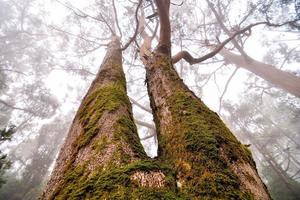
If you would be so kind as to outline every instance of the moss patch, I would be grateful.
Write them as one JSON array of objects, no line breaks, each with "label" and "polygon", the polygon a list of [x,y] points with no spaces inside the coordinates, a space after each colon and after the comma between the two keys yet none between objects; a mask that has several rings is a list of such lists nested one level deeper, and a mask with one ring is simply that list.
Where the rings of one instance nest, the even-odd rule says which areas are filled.
[{"label": "moss patch", "polygon": [[83,135],[79,137],[76,144],[78,149],[85,145],[98,133],[100,128],[99,121],[104,111],[111,112],[115,111],[123,105],[130,106],[129,100],[128,100],[125,89],[121,86],[116,84],[108,84],[93,91],[86,99],[78,112],[79,122],[82,124],[84,131]]},{"label": "moss patch", "polygon": [[210,110],[198,99],[197,99],[189,92],[179,88],[168,99],[168,104],[172,117],[173,125],[169,124],[167,132],[162,134],[163,142],[161,145],[163,150],[161,159],[173,164],[178,173],[179,179],[183,181],[181,191],[186,194],[192,195],[196,198],[201,197],[204,199],[253,199],[252,195],[246,192],[240,191],[240,182],[236,175],[232,172],[224,159],[221,155],[221,147],[224,154],[229,157],[230,162],[248,162],[254,166],[254,162],[248,150],[241,144],[237,140],[221,120],[218,115]]},{"label": "moss patch", "polygon": [[[118,168],[112,167],[114,168],[105,169],[99,168],[89,175],[84,175],[82,172],[85,166],[78,166],[70,173],[66,173],[65,180],[68,180],[65,186],[55,198],[56,199],[70,199],[74,200],[79,199],[150,199],[185,199],[179,196],[176,191],[174,175],[169,167],[161,165],[154,161],[148,160],[144,160],[142,161],[138,161]],[[130,176],[136,171],[142,171],[146,172],[155,171],[161,171],[165,174],[166,178],[165,186],[160,188],[146,188],[137,186],[135,182],[130,179]]]},{"label": "moss patch", "polygon": [[130,147],[136,155],[140,158],[146,158],[147,156],[142,145],[141,145],[139,137],[137,134],[137,131],[136,126],[134,123],[133,118],[130,117],[132,116],[123,115],[125,116],[120,116],[119,118],[114,125],[114,137],[115,139],[124,140]]}]

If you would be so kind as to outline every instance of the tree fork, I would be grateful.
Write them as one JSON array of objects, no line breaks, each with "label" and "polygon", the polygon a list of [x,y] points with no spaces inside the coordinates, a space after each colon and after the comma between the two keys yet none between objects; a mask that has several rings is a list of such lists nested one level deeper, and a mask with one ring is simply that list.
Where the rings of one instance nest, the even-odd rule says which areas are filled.
[{"label": "tree fork", "polygon": [[113,37],[104,60],[98,73],[82,102],[69,131],[69,133],[61,150],[53,172],[44,192],[41,199],[134,199],[154,199],[157,197],[163,199],[167,199],[167,197],[177,196],[174,176],[171,170],[166,165],[162,166],[157,162],[149,159],[145,153],[138,137],[136,127],[134,123],[130,101],[126,94],[126,82],[124,73],[122,67],[122,56],[120,46],[119,38]]}]

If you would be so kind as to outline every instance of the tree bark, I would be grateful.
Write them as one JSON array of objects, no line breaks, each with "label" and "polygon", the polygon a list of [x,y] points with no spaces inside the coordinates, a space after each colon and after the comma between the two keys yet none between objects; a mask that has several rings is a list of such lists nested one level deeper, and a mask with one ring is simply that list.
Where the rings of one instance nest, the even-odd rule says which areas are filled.
[{"label": "tree bark", "polygon": [[224,124],[216,113],[213,112],[185,86],[173,67],[170,55],[155,50],[147,60],[143,60],[146,66],[146,78],[151,105],[153,112],[158,134],[159,146],[159,160],[170,164],[175,171],[177,184],[181,196],[186,196],[191,199],[270,199],[269,193],[260,178],[257,172],[256,167],[249,150],[241,144]]},{"label": "tree bark", "polygon": [[260,62],[253,59],[249,57],[246,60],[243,56],[232,53],[230,51],[223,48],[219,53],[221,55],[227,60],[231,63],[237,65],[235,66],[243,68],[255,74],[263,79],[268,82],[278,87],[283,89],[299,98],[300,96],[300,77],[297,76],[288,72],[283,71],[271,65]]},{"label": "tree bark", "polygon": [[126,83],[124,73],[122,67],[122,58],[119,39],[114,37],[108,49],[106,56],[96,77],[89,89],[80,106],[58,158],[54,170],[43,194],[41,199],[146,199],[155,199],[156,196],[163,198],[167,195],[172,195],[175,191],[175,183],[172,175],[167,167],[162,167],[156,162],[149,159],[145,153],[140,143],[137,133],[136,127],[133,120],[130,102],[126,94]]}]

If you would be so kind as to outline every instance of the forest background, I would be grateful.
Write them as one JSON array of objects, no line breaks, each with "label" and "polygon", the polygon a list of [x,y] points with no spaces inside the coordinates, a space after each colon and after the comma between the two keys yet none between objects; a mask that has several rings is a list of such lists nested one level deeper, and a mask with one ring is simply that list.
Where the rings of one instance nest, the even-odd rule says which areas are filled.
[{"label": "forest background", "polygon": [[[267,185],[274,199],[298,199],[300,189],[300,138],[299,133],[300,105],[299,78],[300,74],[299,57],[299,1],[213,1],[199,2],[192,0],[174,1],[171,7],[172,39],[174,53],[187,49],[194,57],[200,57],[213,51],[214,47],[241,30],[260,22],[266,22],[247,29],[233,39],[214,56],[200,63],[187,62],[183,59],[176,64],[176,70],[187,85],[213,110],[218,113],[239,139],[250,148],[255,158],[260,174]],[[110,1],[100,0],[80,2],[71,1],[4,0],[0,1],[0,88],[1,168],[1,180],[0,199],[36,199],[43,189],[54,165],[55,159],[82,98],[95,75],[103,58],[109,39],[110,29],[117,32],[124,44],[130,41],[136,30],[136,9],[139,2],[131,1]],[[142,143],[149,156],[156,157],[157,147],[155,130],[145,84],[145,70],[139,58],[138,45],[142,38],[138,35],[126,50],[123,57],[123,64],[126,73],[128,94],[133,105],[134,115]],[[144,30],[152,34],[157,29],[158,21],[150,1],[145,0],[140,8],[138,16],[143,15],[146,19],[138,21],[144,25]],[[264,76],[254,71],[247,62],[248,57],[254,60],[256,65],[261,68],[276,67],[281,73],[276,80],[269,79],[268,74],[274,77],[270,71]],[[286,73],[293,76],[291,87],[284,86]]]}]

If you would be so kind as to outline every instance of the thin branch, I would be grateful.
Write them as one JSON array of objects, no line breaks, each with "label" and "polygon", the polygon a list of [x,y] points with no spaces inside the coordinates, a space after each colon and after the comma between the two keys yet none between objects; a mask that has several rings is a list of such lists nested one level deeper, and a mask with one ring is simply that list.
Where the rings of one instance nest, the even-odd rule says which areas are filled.
[{"label": "thin branch", "polygon": [[282,63],[279,68],[280,69],[282,69],[284,65],[288,60],[291,54],[294,50],[298,48],[299,45],[297,45],[297,46],[293,48],[286,54],[284,59]]},{"label": "thin branch", "polygon": [[[73,37],[76,37],[83,40],[87,42],[93,43],[99,45],[105,46],[108,44],[101,44],[93,40],[88,39],[76,34],[69,32],[65,30],[63,30],[57,27],[50,25],[48,25],[46,26],[56,31],[64,33]],[[103,37],[103,40],[106,40],[106,38],[104,39]],[[109,39],[108,37],[107,39]]]},{"label": "thin branch", "polygon": [[115,0],[112,0],[112,2],[114,13],[115,22],[117,26],[118,30],[120,34],[120,38],[122,38],[122,32],[119,24],[117,12],[115,4]]},{"label": "thin branch", "polygon": [[[9,69],[0,68],[0,71],[7,71],[17,73],[25,76],[29,76],[29,75],[20,71]],[[1,63],[0,65],[1,67]]]},{"label": "thin branch", "polygon": [[152,114],[152,113],[151,109],[146,107],[142,105],[138,102],[132,98],[130,97],[129,96],[130,101],[135,105],[147,112]]},{"label": "thin branch", "polygon": [[152,134],[148,136],[143,137],[145,138],[140,138],[141,141],[149,139],[156,136],[156,133]]},{"label": "thin branch", "polygon": [[222,101],[225,94],[232,79],[238,70],[239,69],[237,66],[227,81],[225,85],[225,87],[221,96],[220,95],[219,104],[219,113],[220,113],[222,106]]},{"label": "thin branch", "polygon": [[112,35],[116,35],[112,28],[105,18],[103,16],[100,12],[99,15],[100,19],[97,17],[92,16],[77,8],[73,6],[70,6],[65,3],[64,3],[59,0],[54,0],[57,2],[70,10],[77,16],[83,18],[87,18],[87,17],[92,19],[96,21],[105,23],[105,24],[108,28],[110,31]]},{"label": "thin branch", "polygon": [[15,110],[20,110],[25,112],[36,116],[37,114],[31,110],[24,108],[20,108],[12,105],[8,103],[3,100],[0,99],[0,103],[7,107],[8,107]]},{"label": "thin branch", "polygon": [[225,64],[221,64],[220,66],[211,73],[210,74],[206,80],[200,87],[201,88],[205,86],[211,78],[214,74],[215,75],[216,72],[221,69],[224,65]]},{"label": "thin branch", "polygon": [[152,124],[150,124],[146,122],[135,119],[134,120],[137,125],[143,126],[155,131],[155,126]]},{"label": "thin branch", "polygon": [[142,1],[144,0],[139,0],[139,2],[136,9],[135,14],[136,26],[134,34],[130,39],[121,49],[123,51],[127,49],[131,43],[135,40],[138,33],[139,28],[139,24],[138,13],[139,9],[142,4]]}]

